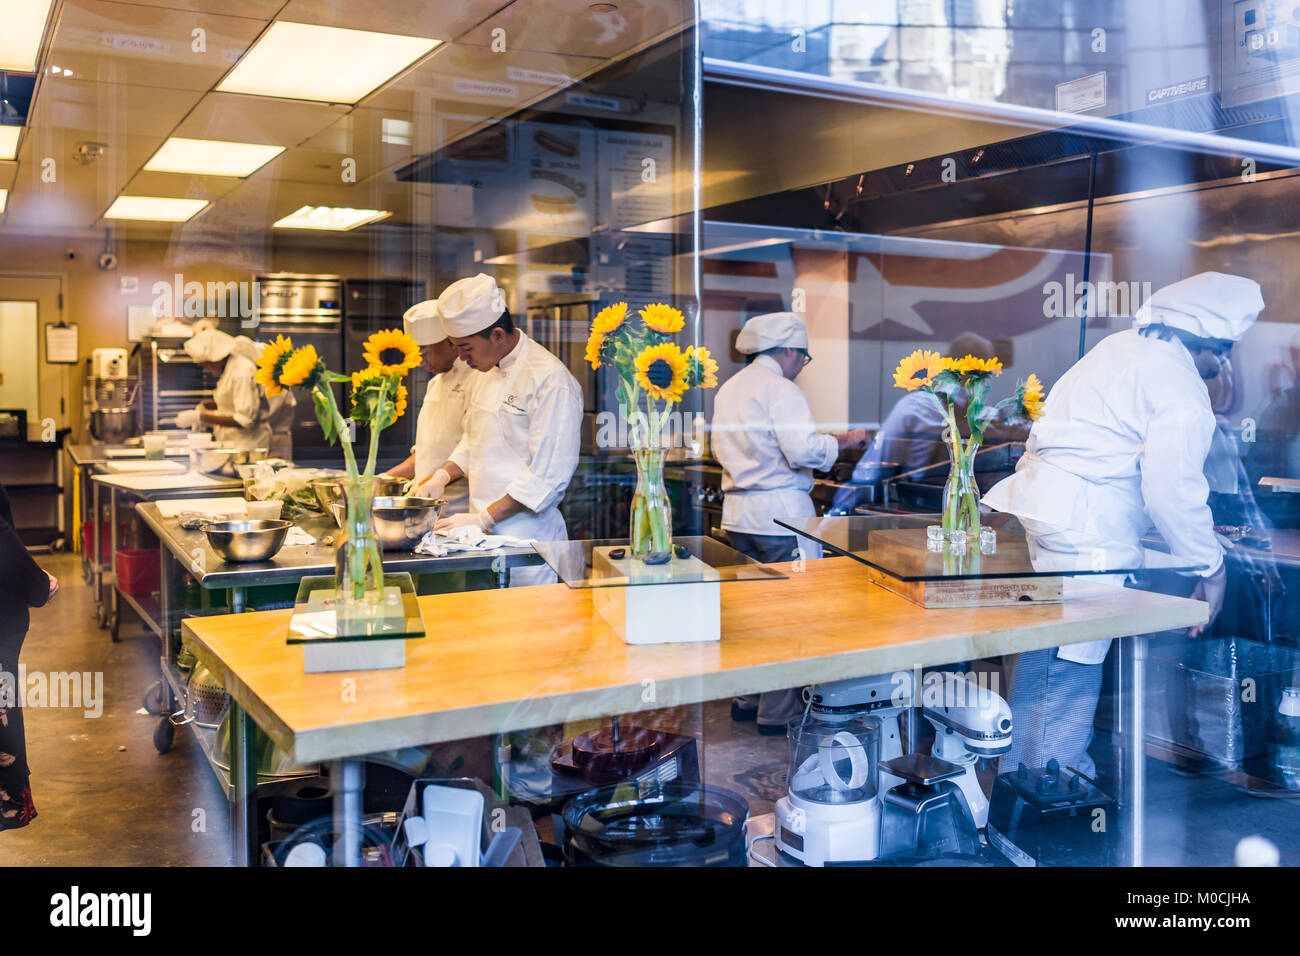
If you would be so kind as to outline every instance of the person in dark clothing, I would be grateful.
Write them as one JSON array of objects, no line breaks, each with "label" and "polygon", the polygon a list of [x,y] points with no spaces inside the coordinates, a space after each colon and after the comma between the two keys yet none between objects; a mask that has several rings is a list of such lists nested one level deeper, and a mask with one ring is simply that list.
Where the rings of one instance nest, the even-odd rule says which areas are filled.
[{"label": "person in dark clothing", "polygon": [[22,708],[22,688],[17,685],[19,656],[29,625],[29,609],[46,605],[58,590],[58,581],[37,565],[22,543],[14,527],[9,497],[0,485],[0,681],[4,682],[0,689],[0,829],[13,829],[27,825],[36,815],[30,791]]}]

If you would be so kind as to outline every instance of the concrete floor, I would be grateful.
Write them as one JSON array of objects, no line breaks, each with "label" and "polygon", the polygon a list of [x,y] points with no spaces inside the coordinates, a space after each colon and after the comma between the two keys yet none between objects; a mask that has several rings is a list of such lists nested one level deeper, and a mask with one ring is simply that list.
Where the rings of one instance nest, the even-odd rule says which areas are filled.
[{"label": "concrete floor", "polygon": [[[33,795],[39,816],[25,829],[0,832],[0,865],[223,865],[229,862],[228,805],[205,758],[188,730],[177,731],[175,748],[161,756],[152,745],[158,717],[138,713],[143,696],[158,677],[159,641],[126,610],[121,642],[115,645],[95,621],[93,593],[81,580],[79,556],[42,554],[37,560],[60,579],[63,588],[50,607],[34,611],[22,659],[28,673],[75,670],[103,673],[103,714],[89,719],[79,708],[30,708],[25,715]],[[1255,798],[1214,777],[1176,777],[1162,762],[1149,762],[1148,862],[1163,865],[1231,865],[1233,845],[1244,835],[1259,833],[1280,846],[1284,864],[1300,865],[1300,801]],[[768,814],[783,790],[788,752],[784,738],[759,736],[753,723],[735,724],[729,718],[729,701],[712,701],[686,721],[703,737],[703,770],[707,781],[737,792],[749,802],[751,815]]]}]

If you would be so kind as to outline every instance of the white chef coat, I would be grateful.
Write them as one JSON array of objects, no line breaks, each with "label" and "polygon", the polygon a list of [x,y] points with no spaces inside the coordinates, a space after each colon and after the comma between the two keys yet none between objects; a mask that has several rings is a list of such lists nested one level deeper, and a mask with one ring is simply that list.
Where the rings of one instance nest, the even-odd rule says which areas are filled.
[{"label": "white chef coat", "polygon": [[449,459],[463,435],[463,421],[467,405],[470,383],[476,374],[475,370],[458,357],[450,369],[433,377],[428,384],[417,422],[416,443],[412,450],[415,457],[415,477],[428,478]]},{"label": "white chef coat", "polygon": [[231,416],[237,423],[237,427],[214,426],[214,437],[217,445],[243,450],[269,448],[271,432],[262,398],[262,391],[255,379],[256,365],[253,360],[235,351],[228,358],[214,390],[213,398],[218,413]]},{"label": "white chef coat", "polygon": [[[1216,425],[1207,390],[1186,347],[1180,341],[1144,336],[1132,328],[1107,337],[1075,365],[1050,390],[1044,416],[1034,424],[1016,472],[993,487],[982,499],[989,507],[1026,519],[1053,534],[1053,552],[1070,539],[1085,564],[1099,548],[1107,565],[1113,566],[1140,547],[1140,538],[1154,525],[1177,558],[1206,566],[1205,577],[1217,572],[1223,562],[1222,550],[1213,532],[1204,467]],[[1059,649],[1058,656],[1081,663],[1101,663],[1110,641],[1096,641]]]},{"label": "white chef coat", "polygon": [[292,391],[287,388],[274,397],[266,396],[266,418],[270,433],[268,451],[270,457],[292,461],[292,429],[296,416],[297,401]]},{"label": "white chef coat", "polygon": [[[816,516],[809,492],[813,486],[812,469],[828,470],[838,457],[838,442],[833,436],[818,433],[807,399],[796,384],[784,376],[778,363],[769,355],[760,355],[721,386],[715,396],[711,447],[723,468],[722,489],[724,493],[722,529],[752,534],[781,535],[790,533],[773,522],[777,518],[800,518]],[[799,543],[806,557],[820,556],[820,547],[803,537]]]},{"label": "white chef coat", "polygon": [[[474,375],[468,397],[464,434],[449,457],[468,477],[471,512],[480,512],[507,493],[526,509],[496,523],[493,532],[534,540],[568,540],[567,528],[557,508],[577,466],[583,410],[580,384],[559,360],[521,331],[519,343],[492,370]],[[555,579],[547,567],[512,568],[511,584],[541,583]]]}]

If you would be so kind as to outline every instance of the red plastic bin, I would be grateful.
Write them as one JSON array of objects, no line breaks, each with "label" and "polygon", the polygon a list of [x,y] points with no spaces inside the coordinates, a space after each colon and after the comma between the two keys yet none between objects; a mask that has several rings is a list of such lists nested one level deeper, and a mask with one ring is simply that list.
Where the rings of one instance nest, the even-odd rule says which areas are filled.
[{"label": "red plastic bin", "polygon": [[[100,563],[107,563],[111,550],[111,525],[107,522],[102,522],[100,528],[100,552],[99,559]],[[92,522],[84,521],[82,525],[83,552],[88,555],[93,554],[93,544],[94,528]],[[119,542],[124,537],[126,528],[125,521],[119,524]]]},{"label": "red plastic bin", "polygon": [[159,590],[160,582],[160,568],[159,553],[157,549],[149,550],[120,550],[116,552],[116,564],[117,586],[120,591],[137,597],[147,596]]}]

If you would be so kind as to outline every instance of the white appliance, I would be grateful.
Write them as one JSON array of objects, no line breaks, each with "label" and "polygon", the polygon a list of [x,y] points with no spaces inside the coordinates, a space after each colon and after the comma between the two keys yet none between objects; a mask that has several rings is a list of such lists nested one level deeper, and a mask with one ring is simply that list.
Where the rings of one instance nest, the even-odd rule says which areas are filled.
[{"label": "white appliance", "polygon": [[91,362],[91,377],[95,379],[108,380],[119,380],[128,378],[128,355],[126,349],[112,348],[99,348],[92,351]]}]

